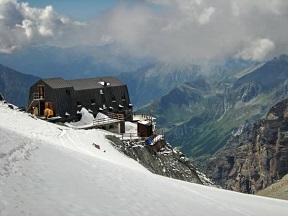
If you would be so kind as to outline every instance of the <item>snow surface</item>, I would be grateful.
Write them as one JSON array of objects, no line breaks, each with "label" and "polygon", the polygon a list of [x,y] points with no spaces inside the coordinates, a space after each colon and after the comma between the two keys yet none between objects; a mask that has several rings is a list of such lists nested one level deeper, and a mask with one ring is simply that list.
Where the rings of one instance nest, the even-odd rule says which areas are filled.
[{"label": "snow surface", "polygon": [[[0,216],[18,215],[53,216],[73,215],[77,216],[106,215],[121,215],[125,216],[146,215],[196,215],[211,215],[216,216],[233,215],[259,215],[263,216],[268,215],[286,216],[288,212],[288,203],[284,201],[233,192],[185,182],[152,174],[135,161],[116,151],[105,137],[108,132],[101,130],[77,130],[57,125],[34,118],[27,114],[8,108],[6,104],[0,103]],[[92,143],[100,144],[100,149],[95,148]]]},{"label": "snow surface", "polygon": [[81,114],[81,118],[80,121],[67,123],[64,123],[68,126],[72,127],[87,126],[92,126],[93,124],[93,122],[94,118],[92,114],[88,112],[88,110],[84,108],[81,108],[80,112],[78,113]]},{"label": "snow surface", "polygon": [[137,135],[137,124],[132,122],[126,121],[125,124],[125,133],[136,133]]},{"label": "snow surface", "polygon": [[98,124],[99,125],[104,124],[110,122],[108,123],[114,122],[118,122],[118,120],[109,118],[109,117],[104,114],[99,112],[94,119],[94,116],[85,108],[81,108],[81,111],[80,109],[79,114],[81,114],[81,118],[79,121],[75,122],[69,122],[65,123],[65,125],[72,128],[81,129],[85,129],[90,128]]}]

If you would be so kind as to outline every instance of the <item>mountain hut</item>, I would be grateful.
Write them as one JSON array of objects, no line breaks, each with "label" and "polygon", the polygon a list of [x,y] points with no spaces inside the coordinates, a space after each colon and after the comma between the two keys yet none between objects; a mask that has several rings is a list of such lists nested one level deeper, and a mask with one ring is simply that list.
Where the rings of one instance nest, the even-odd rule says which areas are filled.
[{"label": "mountain hut", "polygon": [[127,86],[115,77],[101,77],[97,78],[93,78],[69,80],[65,80],[62,78],[56,78],[42,79],[38,81],[30,87],[29,98],[27,112],[33,113],[37,116],[51,117],[59,116],[63,118],[74,119],[79,118],[79,112],[83,106],[84,107],[95,116],[99,112],[108,113],[108,112],[124,114],[125,118],[129,120],[132,116],[132,105],[131,105]]}]

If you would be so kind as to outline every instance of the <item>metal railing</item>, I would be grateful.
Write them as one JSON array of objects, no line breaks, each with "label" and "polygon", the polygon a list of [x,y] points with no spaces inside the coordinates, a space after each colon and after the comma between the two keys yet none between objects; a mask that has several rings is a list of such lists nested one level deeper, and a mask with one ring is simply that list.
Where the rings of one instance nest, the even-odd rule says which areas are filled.
[{"label": "metal railing", "polygon": [[113,113],[109,113],[108,116],[108,117],[98,119],[94,119],[93,122],[93,126],[105,125],[106,124],[117,123],[123,121],[124,121],[124,115],[122,114]]},{"label": "metal railing", "polygon": [[108,113],[108,117],[112,119],[116,119],[120,121],[124,121],[124,114],[114,113]]},{"label": "metal railing", "polygon": [[33,100],[35,100],[44,99],[43,95],[41,95],[38,93],[33,93]]},{"label": "metal railing", "polygon": [[139,134],[137,133],[122,133],[121,136],[121,140],[127,140],[127,139],[131,141],[132,140],[138,140],[143,138],[139,137]]},{"label": "metal railing", "polygon": [[99,119],[94,119],[93,121],[93,125],[102,125],[112,123],[118,122],[120,121],[116,119],[106,118],[103,118]]}]

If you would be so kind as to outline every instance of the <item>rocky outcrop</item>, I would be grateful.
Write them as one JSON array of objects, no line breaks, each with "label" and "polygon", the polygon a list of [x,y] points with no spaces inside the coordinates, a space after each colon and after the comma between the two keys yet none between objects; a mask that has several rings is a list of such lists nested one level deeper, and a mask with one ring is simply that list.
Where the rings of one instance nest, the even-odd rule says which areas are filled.
[{"label": "rocky outcrop", "polygon": [[268,197],[275,198],[279,199],[288,200],[288,174],[287,174],[279,181],[271,185],[263,190],[260,191],[256,193],[256,195]]},{"label": "rocky outcrop", "polygon": [[240,86],[236,92],[237,94],[238,92],[237,99],[238,100],[243,102],[247,102],[254,98],[255,98],[259,95],[261,91],[261,87],[255,83],[253,82],[249,83],[246,83]]},{"label": "rocky outcrop", "polygon": [[202,171],[209,177],[224,188],[245,193],[254,193],[276,182],[288,173],[288,98],[278,103],[272,107],[266,116],[266,118],[259,121],[252,126],[247,126],[241,131],[240,135],[233,136],[226,145],[211,158],[207,160],[205,166],[202,166]]},{"label": "rocky outcrop", "polygon": [[106,136],[117,149],[133,159],[137,161],[153,173],[160,175],[169,177],[185,181],[190,182],[207,185],[214,185],[205,175],[197,171],[197,170],[193,165],[190,159],[189,159],[181,152],[177,148],[173,148],[164,140],[160,141],[163,148],[161,151],[157,152],[154,150],[152,146],[146,145],[144,141],[124,141],[120,140],[114,136]]}]

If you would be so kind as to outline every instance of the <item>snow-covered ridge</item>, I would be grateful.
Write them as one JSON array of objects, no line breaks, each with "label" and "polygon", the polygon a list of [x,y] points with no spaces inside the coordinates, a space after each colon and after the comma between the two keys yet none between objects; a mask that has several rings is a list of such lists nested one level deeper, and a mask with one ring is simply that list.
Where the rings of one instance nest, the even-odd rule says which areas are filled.
[{"label": "snow-covered ridge", "polygon": [[[21,215],[61,216],[72,215],[90,216],[95,215],[121,215],[126,216],[133,215],[211,215],[215,216],[232,215],[287,215],[288,209],[287,202],[227,191],[180,181],[152,174],[135,161],[128,158],[114,149],[105,137],[107,132],[100,130],[76,130],[60,126],[34,118],[25,113],[10,109],[7,105],[0,102],[0,216]],[[92,143],[100,144],[100,149],[95,148]]]},{"label": "snow-covered ridge", "polygon": [[[0,128],[4,128],[9,130],[16,134],[16,138],[19,134],[20,135],[31,139],[43,141],[48,144],[67,149],[67,150],[76,151],[80,153],[94,157],[100,158],[118,164],[127,165],[132,168],[136,167],[138,169],[142,167],[131,159],[123,155],[113,148],[109,142],[104,136],[111,133],[103,130],[74,130],[74,129],[58,125],[51,123],[38,119],[31,115],[17,110],[16,109],[12,110],[6,105],[0,102]],[[94,146],[92,144],[94,143],[100,145],[101,151],[96,151]],[[126,160],[130,161],[127,164]],[[102,151],[107,150],[104,152]],[[125,162],[121,161],[124,160]]]}]

